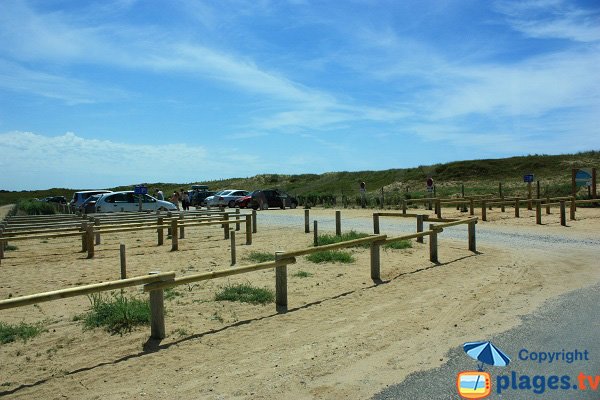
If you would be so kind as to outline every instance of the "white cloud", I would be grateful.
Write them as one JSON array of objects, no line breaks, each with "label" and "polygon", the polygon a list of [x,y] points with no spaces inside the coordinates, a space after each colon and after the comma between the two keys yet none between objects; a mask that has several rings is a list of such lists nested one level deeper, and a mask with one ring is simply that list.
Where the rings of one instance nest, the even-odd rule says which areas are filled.
[{"label": "white cloud", "polygon": [[[182,171],[191,171],[194,165],[205,165],[208,158],[208,152],[204,147],[181,144],[165,144],[157,146],[124,144],[105,140],[86,139],[71,133],[53,137],[44,136],[29,132],[9,132],[0,134],[0,168],[10,187],[17,189],[24,187],[43,187],[47,185],[46,180],[54,181],[63,180],[68,187],[77,187],[110,186],[116,179],[123,184],[144,182],[167,181],[181,182]],[[220,161],[213,163],[215,169],[223,166]]]},{"label": "white cloud", "polygon": [[553,38],[566,39],[578,42],[595,42],[600,41],[600,14],[581,8],[577,8],[573,3],[560,0],[536,0],[534,1],[501,1],[496,3],[496,9],[507,16],[512,27],[527,36],[534,38]]}]

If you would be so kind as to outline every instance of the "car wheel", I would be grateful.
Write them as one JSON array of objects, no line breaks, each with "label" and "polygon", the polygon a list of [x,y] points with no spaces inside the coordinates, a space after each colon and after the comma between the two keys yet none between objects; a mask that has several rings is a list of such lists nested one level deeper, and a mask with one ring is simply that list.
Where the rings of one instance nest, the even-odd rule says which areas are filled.
[{"label": "car wheel", "polygon": [[235,208],[235,202],[236,201],[232,200],[230,202],[229,200],[228,207],[231,208]]},{"label": "car wheel", "polygon": [[259,208],[258,204],[253,204],[252,207],[253,210],[258,210]]},{"label": "car wheel", "polygon": [[262,203],[261,205],[261,209],[263,210],[267,210],[269,208],[268,203],[264,202],[266,203]]},{"label": "car wheel", "polygon": [[158,211],[164,212],[162,211],[166,211],[168,210],[164,207],[160,207],[159,206]]},{"label": "car wheel", "polygon": [[295,209],[297,207],[297,203],[293,202],[291,202],[290,207],[291,209]]}]

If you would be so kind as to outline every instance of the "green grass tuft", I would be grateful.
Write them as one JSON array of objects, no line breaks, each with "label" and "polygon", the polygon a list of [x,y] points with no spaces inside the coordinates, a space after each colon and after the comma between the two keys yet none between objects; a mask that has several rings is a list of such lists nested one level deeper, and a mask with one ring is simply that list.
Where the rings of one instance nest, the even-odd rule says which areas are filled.
[{"label": "green grass tuft", "polygon": [[[338,243],[346,241],[358,239],[370,236],[366,233],[355,232],[354,229],[350,231],[345,233],[339,236],[331,234],[322,234],[318,235],[318,245],[320,246]],[[356,247],[364,247],[366,248],[370,246],[368,243],[364,244],[355,246]]]},{"label": "green grass tuft", "polygon": [[246,258],[251,261],[257,263],[261,263],[265,262],[274,261],[276,256],[272,253],[253,251],[249,253],[249,254]]},{"label": "green grass tuft", "polygon": [[5,246],[5,251],[14,251],[18,249],[19,248],[15,245],[11,245],[9,244]]},{"label": "green grass tuft", "polygon": [[236,285],[229,285],[223,288],[221,292],[217,293],[215,296],[215,301],[233,301],[244,302],[254,304],[263,304],[272,303],[274,300],[274,291],[267,289],[254,287],[248,284],[238,284]]},{"label": "green grass tuft", "polygon": [[296,271],[292,276],[294,277],[305,278],[313,276],[313,274],[305,271]]},{"label": "green grass tuft", "polygon": [[383,246],[386,249],[403,249],[412,248],[412,242],[408,240],[400,240],[402,241],[397,241],[388,243]]},{"label": "green grass tuft", "polygon": [[307,260],[314,263],[325,263],[329,262],[348,263],[353,263],[355,260],[353,256],[349,253],[341,251],[322,251],[305,256]]},{"label": "green grass tuft", "polygon": [[13,325],[1,322],[0,323],[0,344],[4,344],[13,342],[19,339],[26,341],[38,335],[44,331],[44,329],[41,324],[27,324],[23,322],[17,325]]},{"label": "green grass tuft", "polygon": [[106,331],[112,334],[118,334],[122,335],[127,332],[131,332],[136,326],[149,325],[150,321],[150,307],[148,302],[135,298],[128,298],[121,294],[115,294],[105,297],[100,294],[93,294],[88,297],[91,303],[91,310],[82,316],[85,329],[91,329],[99,327],[104,327]]}]

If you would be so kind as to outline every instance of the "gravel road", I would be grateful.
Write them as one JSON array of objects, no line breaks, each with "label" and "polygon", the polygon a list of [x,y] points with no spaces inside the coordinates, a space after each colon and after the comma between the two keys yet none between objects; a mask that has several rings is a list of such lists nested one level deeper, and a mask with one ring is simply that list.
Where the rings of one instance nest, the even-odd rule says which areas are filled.
[{"label": "gravel road", "polygon": [[[478,243],[512,248],[527,247],[539,249],[563,247],[572,249],[581,247],[590,249],[600,247],[600,237],[571,237],[557,234],[533,233],[510,226],[488,226],[484,223],[478,223],[476,233]],[[273,212],[263,213],[259,212],[257,218],[258,225],[295,227],[304,230],[304,216]],[[396,235],[414,233],[416,229],[415,220],[410,218],[380,218],[380,230],[381,234]],[[373,222],[371,218],[359,217],[346,217],[342,215],[342,231],[354,230],[360,232],[373,233]],[[460,240],[467,240],[467,225],[445,228],[439,240],[446,238]],[[335,216],[329,217],[318,217],[318,230],[325,232],[335,231]],[[313,227],[311,218],[310,227],[312,232]]]}]

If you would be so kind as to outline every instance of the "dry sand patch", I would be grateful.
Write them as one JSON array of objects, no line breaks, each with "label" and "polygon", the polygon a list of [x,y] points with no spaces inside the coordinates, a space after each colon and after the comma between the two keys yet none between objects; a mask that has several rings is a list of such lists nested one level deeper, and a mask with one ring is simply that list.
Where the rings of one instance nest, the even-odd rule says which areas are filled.
[{"label": "dry sand patch", "polygon": [[[26,343],[1,345],[0,391],[8,398],[249,398],[365,398],[416,371],[439,365],[448,349],[469,340],[481,339],[519,324],[519,315],[530,313],[546,299],[600,280],[593,261],[599,255],[593,249],[583,248],[573,252],[498,248],[479,241],[477,256],[469,252],[465,241],[450,240],[440,236],[439,266],[428,261],[428,244],[414,244],[412,249],[381,251],[383,284],[375,285],[370,279],[368,249],[351,249],[357,263],[316,265],[300,257],[297,264],[289,266],[288,290],[290,313],[276,314],[274,305],[263,306],[213,301],[214,293],[227,283],[249,282],[256,286],[274,288],[274,271],[263,271],[176,288],[177,294],[167,302],[167,338],[159,344],[148,342],[149,327],[123,336],[112,336],[100,330],[85,331],[72,319],[90,305],[85,297],[56,301],[1,312],[0,320],[8,323],[46,321],[48,332]],[[217,227],[188,229],[178,252],[170,252],[170,245],[157,246],[155,233],[144,231],[104,237],[93,260],[87,260],[76,238],[51,239],[44,243],[23,242],[17,251],[9,252],[1,267],[0,298],[119,278],[119,242],[126,242],[129,276],[142,275],[152,270],[175,271],[179,275],[226,268],[229,264],[229,243]],[[238,246],[238,265],[249,264],[243,258],[251,251],[295,250],[312,244],[312,234],[303,233],[304,225],[292,228],[262,226],[259,213],[259,229],[251,246]],[[563,232],[583,238],[592,236],[597,230],[598,211],[581,209],[582,220],[570,223],[570,229],[551,224],[536,226],[535,221],[502,219],[480,225],[488,228],[532,232]],[[342,210],[342,219],[371,218],[373,210]],[[332,216],[334,211],[314,209],[311,216]],[[291,276],[301,270],[314,274],[307,279]],[[285,210],[301,216],[303,210]]]}]

